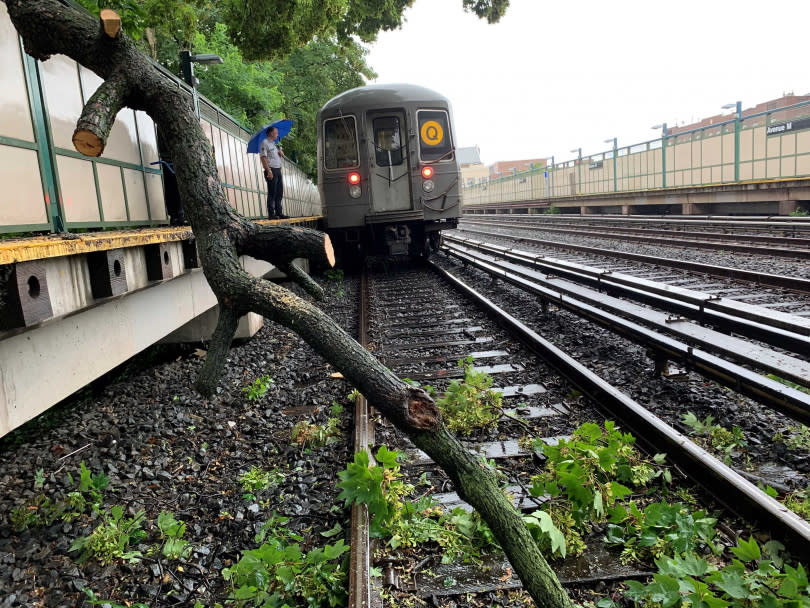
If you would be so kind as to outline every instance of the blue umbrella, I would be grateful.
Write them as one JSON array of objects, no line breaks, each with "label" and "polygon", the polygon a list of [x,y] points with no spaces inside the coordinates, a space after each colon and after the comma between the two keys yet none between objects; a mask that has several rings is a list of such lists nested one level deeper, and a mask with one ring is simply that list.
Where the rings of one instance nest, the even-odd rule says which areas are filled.
[{"label": "blue umbrella", "polygon": [[278,142],[282,138],[288,135],[293,125],[293,120],[289,119],[281,119],[262,127],[262,129],[254,134],[249,141],[247,147],[247,152],[258,154],[260,151],[260,146],[263,140],[267,137],[266,132],[269,127],[276,127],[278,130],[278,138],[274,141]]}]

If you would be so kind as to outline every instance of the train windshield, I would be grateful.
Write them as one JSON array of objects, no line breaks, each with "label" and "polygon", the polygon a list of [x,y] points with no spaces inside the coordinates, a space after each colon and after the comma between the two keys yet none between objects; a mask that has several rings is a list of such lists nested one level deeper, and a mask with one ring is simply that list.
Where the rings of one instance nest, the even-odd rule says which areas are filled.
[{"label": "train windshield", "polygon": [[326,120],[324,124],[324,161],[326,169],[336,169],[357,167],[359,163],[359,154],[355,119],[352,115]]},{"label": "train windshield", "polygon": [[387,116],[373,119],[373,125],[376,162],[378,166],[394,166],[402,164],[403,160],[400,132],[400,123],[399,118],[392,116]]},{"label": "train windshield", "polygon": [[448,115],[446,111],[439,110],[418,110],[417,114],[419,133],[420,157],[422,161],[454,160]]}]

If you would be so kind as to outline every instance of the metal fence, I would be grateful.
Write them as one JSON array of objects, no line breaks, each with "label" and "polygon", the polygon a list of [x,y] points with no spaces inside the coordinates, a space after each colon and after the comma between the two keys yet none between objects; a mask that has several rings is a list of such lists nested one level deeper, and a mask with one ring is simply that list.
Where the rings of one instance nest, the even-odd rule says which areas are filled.
[{"label": "metal fence", "polygon": [[810,102],[804,102],[742,117],[739,107],[731,120],[687,131],[668,134],[665,127],[661,138],[599,153],[521,172],[476,184],[465,184],[462,190],[463,205],[467,206],[479,204],[546,199],[561,197],[701,186],[810,177]]},{"label": "metal fence", "polygon": [[[0,181],[4,189],[0,197],[0,233],[19,233],[164,225],[169,221],[164,200],[163,167],[156,163],[159,159],[155,124],[145,113],[125,108],[119,112],[103,155],[97,158],[85,157],[74,150],[71,136],[85,103],[102,82],[98,76],[64,56],[58,55],[42,63],[23,53],[21,42],[8,16],[5,4],[0,2],[0,53],[5,59],[0,66]],[[246,143],[251,134],[207,100],[200,99],[201,125],[212,144],[220,177],[231,205],[246,217],[257,218],[266,217],[266,185],[257,155],[246,154]],[[295,164],[284,159],[285,214],[292,216],[316,216],[322,214],[318,189]],[[164,70],[165,77],[188,89],[184,82]]]}]

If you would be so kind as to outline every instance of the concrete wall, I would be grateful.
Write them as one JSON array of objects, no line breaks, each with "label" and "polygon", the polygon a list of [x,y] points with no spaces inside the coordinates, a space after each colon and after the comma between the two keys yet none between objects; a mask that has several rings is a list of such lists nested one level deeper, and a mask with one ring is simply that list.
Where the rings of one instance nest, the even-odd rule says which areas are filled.
[{"label": "concrete wall", "polygon": [[[140,248],[125,249],[127,257],[126,270],[130,291],[120,296],[93,300],[86,277],[87,271],[81,255],[44,260],[49,292],[55,317],[30,327],[0,334],[0,437],[41,413],[131,357],[217,307],[216,299],[200,269],[184,270],[180,243],[169,243],[169,257],[174,278],[158,282],[148,281]],[[265,276],[274,268],[267,263],[244,256],[242,266],[254,276]],[[240,337],[251,335],[261,327],[262,318],[253,315],[241,323]],[[186,339],[208,338],[211,327],[209,317],[209,326],[200,326],[186,335]]]}]

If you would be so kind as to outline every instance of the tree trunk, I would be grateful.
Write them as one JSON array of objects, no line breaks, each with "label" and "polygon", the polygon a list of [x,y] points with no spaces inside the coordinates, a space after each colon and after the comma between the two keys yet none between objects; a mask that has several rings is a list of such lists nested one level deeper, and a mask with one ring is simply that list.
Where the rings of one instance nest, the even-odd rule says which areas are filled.
[{"label": "tree trunk", "polygon": [[56,53],[65,54],[99,75],[105,82],[84,108],[77,138],[91,154],[100,155],[118,109],[123,106],[146,111],[160,127],[172,157],[186,216],[196,236],[201,263],[206,277],[219,302],[221,315],[205,364],[196,385],[201,392],[210,394],[218,383],[238,318],[252,310],[299,333],[309,344],[365,395],[368,400],[448,473],[460,495],[478,510],[497,538],[528,592],[541,607],[570,606],[570,601],[510,501],[500,491],[494,473],[468,452],[445,427],[435,403],[425,392],[401,381],[316,307],[274,283],[256,278],[241,270],[239,256],[245,254],[267,261],[285,270],[315,298],[321,295],[320,289],[309,277],[291,267],[292,259],[303,257],[333,266],[334,258],[328,238],[318,231],[286,226],[259,226],[237,214],[228,204],[214,164],[211,148],[194,113],[190,94],[165,78],[125,35],[107,35],[101,22],[56,0],[3,0],[29,54],[41,61]]}]

